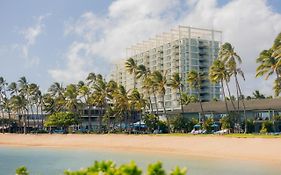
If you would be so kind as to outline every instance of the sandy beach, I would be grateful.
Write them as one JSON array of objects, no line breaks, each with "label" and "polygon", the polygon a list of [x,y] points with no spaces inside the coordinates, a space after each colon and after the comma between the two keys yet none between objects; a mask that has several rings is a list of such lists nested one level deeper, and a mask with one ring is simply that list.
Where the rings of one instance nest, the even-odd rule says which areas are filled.
[{"label": "sandy beach", "polygon": [[30,135],[8,134],[0,134],[0,146],[46,147],[87,149],[119,151],[126,151],[139,152],[151,154],[167,154],[193,156],[204,158],[240,159],[247,160],[261,161],[272,164],[281,165],[281,138],[231,138],[220,136],[162,136],[140,135],[116,135],[112,134],[108,135],[73,135],[69,134],[67,135],[51,135],[47,134],[41,135]]}]

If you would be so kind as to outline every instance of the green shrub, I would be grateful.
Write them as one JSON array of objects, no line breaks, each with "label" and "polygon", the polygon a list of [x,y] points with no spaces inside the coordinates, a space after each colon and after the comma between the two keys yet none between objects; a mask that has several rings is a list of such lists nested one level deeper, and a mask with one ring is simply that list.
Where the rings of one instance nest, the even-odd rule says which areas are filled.
[{"label": "green shrub", "polygon": [[212,130],[213,119],[212,118],[208,118],[204,121],[203,126],[203,128],[208,132],[206,133],[210,133]]},{"label": "green shrub", "polygon": [[164,168],[163,170],[162,163],[160,162],[155,162],[157,163],[151,164],[149,165],[147,171],[147,175],[164,175],[166,174]]},{"label": "green shrub", "polygon": [[24,166],[22,166],[16,169],[16,175],[29,175],[29,174],[26,167]]},{"label": "green shrub", "polygon": [[157,116],[153,114],[146,114],[144,117],[144,122],[146,126],[147,126],[149,131],[153,132],[154,130],[158,128],[159,122],[159,120]]},{"label": "green shrub", "polygon": [[176,115],[176,116],[172,118],[171,122],[172,128],[174,132],[189,132],[190,125],[191,123],[189,119],[188,118],[181,115]]},{"label": "green shrub", "polygon": [[281,121],[281,115],[274,115],[273,118],[274,121]]},{"label": "green shrub", "polygon": [[273,130],[273,123],[270,121],[266,121],[262,123],[262,127],[260,131],[260,133],[264,134],[270,132],[274,131]]},{"label": "green shrub", "polygon": [[[81,170],[75,171],[70,171],[66,170],[63,175],[143,175],[142,170],[138,167],[134,161],[129,162],[131,163],[124,164],[118,167],[113,161],[95,161],[93,165],[87,168]],[[147,171],[147,175],[165,175],[167,174],[162,166],[162,162],[156,162],[156,163],[148,165]],[[187,171],[187,169],[186,168],[180,169],[179,167],[175,167],[170,173],[170,175],[186,175]],[[28,175],[27,169],[25,167],[21,167],[16,170],[17,175]]]},{"label": "green shrub", "polygon": [[251,133],[255,132],[255,127],[253,119],[249,119],[248,121],[247,119],[247,133]]}]

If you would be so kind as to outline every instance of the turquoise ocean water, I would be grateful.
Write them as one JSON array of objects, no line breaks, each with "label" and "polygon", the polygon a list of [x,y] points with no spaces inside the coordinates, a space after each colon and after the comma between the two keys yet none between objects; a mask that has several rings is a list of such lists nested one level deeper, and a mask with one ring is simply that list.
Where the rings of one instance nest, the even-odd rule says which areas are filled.
[{"label": "turquoise ocean water", "polygon": [[281,175],[281,162],[280,164],[280,168],[257,162],[229,160],[207,159],[202,159],[194,157],[190,157],[177,155],[177,156],[153,154],[134,153],[130,152],[124,152],[96,151],[89,150],[69,149],[43,148],[33,147],[35,148],[3,147],[0,146],[0,175],[14,175],[17,167],[24,165],[29,169],[31,175],[61,175],[65,169],[76,170],[91,165],[96,160],[112,160],[119,164],[129,162],[134,159],[136,163],[145,170],[148,164],[159,160],[163,162],[165,169],[169,170],[177,165],[188,168],[188,175]]}]

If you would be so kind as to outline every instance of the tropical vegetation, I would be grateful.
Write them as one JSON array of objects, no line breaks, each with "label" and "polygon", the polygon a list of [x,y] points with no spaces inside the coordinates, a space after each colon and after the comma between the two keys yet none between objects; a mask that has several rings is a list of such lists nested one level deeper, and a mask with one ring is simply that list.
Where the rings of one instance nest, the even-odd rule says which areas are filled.
[{"label": "tropical vegetation", "polygon": [[[112,175],[142,175],[143,171],[138,167],[134,161],[132,161],[129,163],[118,166],[112,161],[95,161],[94,164],[87,168],[81,169],[83,170],[74,171],[70,171],[66,170],[63,175],[97,175],[101,174]],[[161,162],[155,162],[157,163],[150,164],[148,165],[146,175],[164,175],[168,174],[173,175],[186,175],[187,173],[187,169],[185,168],[180,168],[177,166],[168,173],[166,171],[163,167]],[[16,171],[16,175],[29,175],[29,172],[28,172],[26,167],[22,166],[23,167],[19,167]]]},{"label": "tropical vegetation", "polygon": [[[253,93],[253,97],[249,96],[245,97],[242,90],[240,81],[246,81],[241,67],[242,59],[230,43],[224,43],[220,49],[217,58],[213,61],[207,74],[206,72],[202,73],[197,70],[189,70],[186,74],[186,79],[182,78],[180,72],[175,72],[171,75],[167,75],[167,71],[157,70],[152,71],[147,67],[142,64],[138,64],[133,58],[129,58],[125,63],[125,67],[128,73],[131,74],[133,81],[133,89],[128,89],[124,86],[112,80],[107,81],[101,74],[89,73],[85,80],[65,85],[55,81],[44,93],[36,83],[30,82],[24,77],[20,77],[18,81],[9,83],[2,77],[0,77],[0,90],[1,132],[9,132],[28,133],[35,130],[58,128],[65,129],[72,125],[81,129],[81,122],[87,120],[87,124],[86,128],[88,132],[94,131],[99,133],[110,132],[126,132],[131,133],[134,129],[150,131],[159,130],[160,124],[163,128],[167,128],[167,132],[186,132],[190,130],[190,121],[184,118],[184,108],[194,102],[199,102],[201,110],[200,114],[201,118],[196,122],[209,131],[211,121],[207,118],[202,104],[201,93],[202,82],[208,81],[215,84],[220,84],[227,114],[220,122],[223,128],[231,128],[238,132],[243,128],[246,134],[248,128],[247,124],[249,124],[245,111],[244,99],[254,99],[273,98],[267,97],[257,90]],[[276,96],[280,95],[281,87],[281,32],[276,38],[271,48],[262,51],[257,59],[258,66],[256,75],[257,77],[264,76],[266,80],[270,77],[275,76],[273,87]],[[181,109],[178,116],[172,116],[167,113],[166,101],[168,89],[177,93],[176,98]],[[234,81],[236,91],[235,95],[231,94],[229,84],[232,79]],[[192,89],[193,95],[189,95],[188,91]],[[182,85],[188,83],[188,88]],[[167,119],[161,121],[161,117]],[[139,121],[139,125],[135,124]],[[144,122],[145,126],[141,123]]]}]

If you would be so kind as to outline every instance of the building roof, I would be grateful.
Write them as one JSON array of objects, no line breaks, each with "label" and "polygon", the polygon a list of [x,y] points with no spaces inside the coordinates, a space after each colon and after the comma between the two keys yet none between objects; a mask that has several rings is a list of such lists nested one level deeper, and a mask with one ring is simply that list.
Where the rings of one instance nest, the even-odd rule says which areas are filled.
[{"label": "building roof", "polygon": [[[250,111],[257,110],[255,111],[270,110],[281,111],[281,98],[276,98],[274,99],[259,99],[245,100],[245,105],[246,111]],[[223,101],[213,101],[211,102],[202,102],[202,105],[205,113],[226,113],[227,111],[226,112],[225,102]],[[192,103],[184,107],[185,114],[186,113],[199,113],[201,112],[200,103]],[[226,103],[228,104],[229,111],[234,111],[234,110],[230,100]],[[243,111],[243,106],[242,101],[240,101],[239,108],[240,111]],[[237,105],[237,101],[234,101],[235,108],[237,109],[238,103]],[[170,115],[171,114],[178,112],[180,110],[174,110],[176,111],[171,111]]]}]

